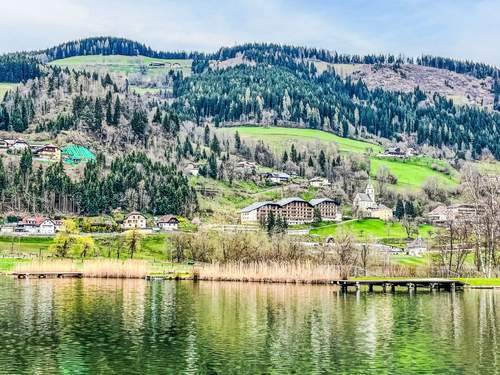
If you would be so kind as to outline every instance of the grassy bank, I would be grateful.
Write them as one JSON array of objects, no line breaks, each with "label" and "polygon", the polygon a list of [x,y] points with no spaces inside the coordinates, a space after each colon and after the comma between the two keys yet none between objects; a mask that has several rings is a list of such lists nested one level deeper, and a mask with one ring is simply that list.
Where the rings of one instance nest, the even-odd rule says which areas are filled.
[{"label": "grassy bank", "polygon": [[17,85],[18,84],[10,83],[4,83],[0,82],[0,102],[3,101],[4,96],[6,92],[10,90],[15,88]]}]

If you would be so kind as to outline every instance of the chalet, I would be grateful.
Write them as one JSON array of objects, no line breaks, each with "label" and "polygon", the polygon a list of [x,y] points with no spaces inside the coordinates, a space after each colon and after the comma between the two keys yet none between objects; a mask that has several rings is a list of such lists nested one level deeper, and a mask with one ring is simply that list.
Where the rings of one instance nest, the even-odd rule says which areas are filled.
[{"label": "chalet", "polygon": [[33,154],[37,157],[42,159],[46,159],[56,161],[60,161],[61,159],[61,153],[60,149],[57,146],[50,144],[46,145],[40,146],[34,149]]},{"label": "chalet", "polygon": [[309,202],[315,209],[318,208],[320,212],[322,220],[327,221],[339,221],[342,219],[342,215],[338,212],[337,205],[334,200],[327,198],[320,198],[318,199],[313,199]]},{"label": "chalet", "polygon": [[18,224],[18,228],[17,231],[27,233],[34,234],[38,234],[40,229],[40,225],[46,220],[46,218],[39,216],[34,216],[32,217],[26,217]]},{"label": "chalet", "polygon": [[323,187],[327,187],[331,185],[327,178],[320,177],[315,177],[309,180],[309,185],[313,187],[319,188]]},{"label": "chalet", "polygon": [[429,220],[433,223],[437,225],[446,223],[448,221],[449,213],[448,208],[444,205],[440,205],[426,215]]},{"label": "chalet", "polygon": [[147,226],[147,222],[146,217],[141,214],[138,212],[132,212],[126,216],[123,222],[122,227],[124,229],[145,229]]},{"label": "chalet", "polygon": [[175,216],[171,215],[167,215],[160,217],[157,222],[157,225],[160,230],[167,231],[174,231],[178,229],[179,221]]},{"label": "chalet", "polygon": [[385,221],[391,220],[393,217],[393,210],[387,207],[382,204],[377,204],[376,199],[375,190],[369,181],[364,193],[357,193],[354,199],[353,204],[354,209],[360,217],[378,218]]},{"label": "chalet", "polygon": [[473,220],[476,214],[476,206],[469,204],[455,204],[448,206],[440,205],[426,215],[431,222],[436,225],[444,225],[451,222],[469,222]]},{"label": "chalet", "polygon": [[384,153],[378,156],[387,157],[405,158],[409,155],[404,150],[398,147],[393,147],[395,148],[389,148],[384,151]]},{"label": "chalet", "polygon": [[273,184],[281,184],[289,182],[291,178],[289,174],[281,172],[268,172],[263,175],[266,181]]},{"label": "chalet", "polygon": [[14,153],[23,151],[29,148],[30,148],[29,144],[22,140],[18,139],[16,140],[5,140],[7,146],[9,151],[14,152]]}]

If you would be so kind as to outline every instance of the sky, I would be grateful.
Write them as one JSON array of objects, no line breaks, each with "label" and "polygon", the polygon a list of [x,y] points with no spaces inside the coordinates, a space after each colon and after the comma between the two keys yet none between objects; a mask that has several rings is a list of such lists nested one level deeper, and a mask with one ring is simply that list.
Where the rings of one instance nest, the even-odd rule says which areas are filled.
[{"label": "sky", "polygon": [[210,52],[222,47],[248,42],[272,42],[319,47],[351,54],[390,53],[416,57],[425,54],[430,54],[489,63],[500,67],[500,0],[207,0],[0,0],[0,52],[41,49],[67,41],[92,36],[110,35],[130,38],[144,43],[158,50],[196,50]]}]

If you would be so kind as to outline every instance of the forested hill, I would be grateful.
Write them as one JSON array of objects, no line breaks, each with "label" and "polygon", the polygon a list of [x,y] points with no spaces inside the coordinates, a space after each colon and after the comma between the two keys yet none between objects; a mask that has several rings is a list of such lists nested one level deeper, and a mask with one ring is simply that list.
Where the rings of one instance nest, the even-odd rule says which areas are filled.
[{"label": "forested hill", "polygon": [[98,55],[113,55],[136,56],[138,55],[155,58],[170,59],[189,59],[203,55],[196,52],[185,52],[181,51],[167,52],[156,51],[141,43],[123,38],[107,37],[96,37],[73,41],[64,43],[54,47],[31,53],[43,59],[42,61],[51,61],[75,56]]},{"label": "forested hill", "polygon": [[[5,61],[10,64],[8,69],[1,69],[0,74],[10,75],[12,81],[22,81],[45,74],[47,78],[28,85],[17,95],[9,94],[0,109],[0,127],[20,131],[29,129],[48,130],[55,133],[61,130],[76,129],[99,129],[99,138],[108,139],[111,144],[126,143],[131,139],[146,143],[150,132],[155,133],[165,114],[169,113],[165,127],[169,133],[171,118],[190,120],[199,126],[209,122],[219,125],[248,123],[320,129],[346,137],[384,139],[394,142],[404,142],[417,146],[428,145],[449,155],[453,154],[459,157],[477,157],[490,152],[500,160],[500,86],[497,69],[487,65],[426,56],[416,60],[390,55],[349,56],[320,49],[271,44],[251,44],[221,49],[213,54],[178,52],[158,52],[142,44],[125,39],[106,37],[99,37],[70,42],[43,51],[3,57],[0,62]],[[373,67],[384,66],[398,71],[398,66],[414,67],[419,64],[460,72],[461,76],[467,75],[488,78],[476,82],[488,96],[489,105],[458,105],[450,98],[435,91],[424,91],[417,86],[408,91],[394,90],[368,86],[364,80],[342,75],[337,72],[338,65],[363,63]],[[115,77],[93,76],[65,69],[61,71],[44,64],[39,65],[31,58],[36,55],[41,60],[48,61],[65,57],[95,54],[136,56],[141,55],[159,58],[192,59],[192,75],[184,75],[175,70],[166,71],[157,83],[164,94],[156,97],[152,104],[149,98],[143,101],[128,91],[128,77]],[[113,126],[127,126],[127,132],[102,133],[100,124],[103,110],[111,117],[111,108],[118,98],[122,103],[122,114],[116,122],[110,117],[106,123]],[[160,105],[163,111],[160,118],[153,119],[153,109]],[[47,107],[45,96],[53,100],[54,105]],[[462,83],[459,78],[456,82],[444,82],[449,86]],[[66,103],[60,100],[60,94],[67,99]],[[141,72],[133,78],[140,81]],[[317,65],[317,61],[323,62],[323,68]]]}]

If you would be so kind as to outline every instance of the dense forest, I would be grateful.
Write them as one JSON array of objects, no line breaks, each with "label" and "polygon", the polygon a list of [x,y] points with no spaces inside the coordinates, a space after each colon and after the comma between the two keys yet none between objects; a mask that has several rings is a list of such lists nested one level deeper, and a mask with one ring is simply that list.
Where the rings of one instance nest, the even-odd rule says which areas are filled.
[{"label": "dense forest", "polygon": [[0,82],[5,82],[16,83],[42,76],[42,70],[38,61],[31,57],[21,54],[6,54],[4,55],[0,55]]},{"label": "dense forest", "polygon": [[190,215],[197,207],[196,194],[189,186],[187,178],[172,165],[153,162],[142,153],[135,153],[113,160],[109,168],[105,168],[104,156],[100,155],[96,162],[89,162],[85,167],[83,179],[74,182],[66,173],[62,163],[53,164],[45,168],[34,168],[32,152],[28,150],[22,154],[19,162],[6,165],[0,159],[0,192],[2,211],[18,211],[95,215],[109,212],[114,209],[121,208],[127,211],[138,210],[160,215],[169,213]]},{"label": "dense forest", "polygon": [[185,52],[181,51],[173,52],[166,52],[156,51],[145,45],[128,39],[111,37],[94,37],[75,41],[67,42],[54,47],[31,53],[36,55],[44,61],[51,61],[75,56],[96,55],[115,55],[136,56],[138,55],[155,58],[172,59],[190,59],[203,54],[195,52]]}]

